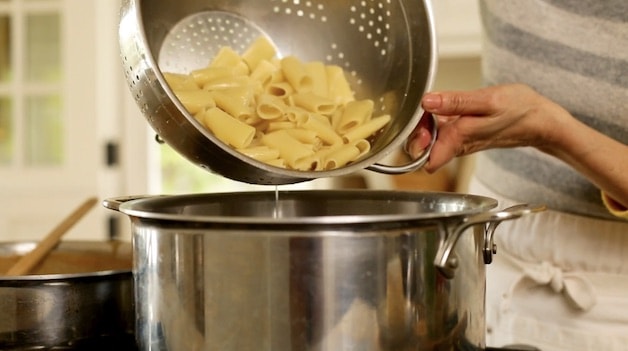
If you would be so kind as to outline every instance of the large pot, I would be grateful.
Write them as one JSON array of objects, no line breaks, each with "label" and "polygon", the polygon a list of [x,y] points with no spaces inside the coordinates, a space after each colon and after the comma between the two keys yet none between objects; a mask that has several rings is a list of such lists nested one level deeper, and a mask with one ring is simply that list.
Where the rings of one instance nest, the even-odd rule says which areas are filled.
[{"label": "large pot", "polygon": [[140,349],[179,351],[199,350],[276,351],[341,350],[379,351],[388,350],[477,350],[485,348],[485,262],[493,252],[491,237],[497,223],[535,211],[539,207],[521,206],[492,213],[496,200],[478,196],[444,193],[332,190],[202,194],[170,196],[113,198],[105,201],[105,206],[129,215],[134,237],[134,265],[137,307],[137,336]]},{"label": "large pot", "polygon": [[1,276],[22,255],[30,251],[36,246],[37,242],[12,242],[0,243],[0,350],[87,350],[104,350],[106,344],[119,351],[137,349],[134,339],[134,305],[132,269],[132,247],[130,243],[118,242],[64,241],[58,245],[30,275],[18,276]]}]

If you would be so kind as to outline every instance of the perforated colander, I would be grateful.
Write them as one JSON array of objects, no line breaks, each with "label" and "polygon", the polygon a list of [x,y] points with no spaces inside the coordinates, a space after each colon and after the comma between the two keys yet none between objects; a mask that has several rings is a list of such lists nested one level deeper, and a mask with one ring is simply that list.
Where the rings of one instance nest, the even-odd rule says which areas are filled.
[{"label": "perforated colander", "polygon": [[[190,161],[210,171],[232,179],[254,184],[288,184],[317,178],[344,175],[363,169],[392,174],[409,172],[423,166],[429,155],[429,148],[421,158],[407,165],[388,166],[377,163],[402,145],[423,116],[419,99],[430,88],[436,68],[436,44],[431,7],[428,0],[331,0],[327,1],[305,0],[123,0],[119,29],[120,47],[128,84],[142,113],[161,139]],[[292,55],[304,61],[316,61],[341,66],[345,71],[358,99],[372,99],[375,103],[375,111],[390,113],[393,119],[372,145],[370,153],[364,158],[341,168],[327,171],[297,171],[274,167],[245,156],[219,140],[186,111],[166,82],[162,72],[185,73],[205,67],[222,46],[228,46],[241,53],[259,36],[265,36],[275,47],[280,56]]]}]

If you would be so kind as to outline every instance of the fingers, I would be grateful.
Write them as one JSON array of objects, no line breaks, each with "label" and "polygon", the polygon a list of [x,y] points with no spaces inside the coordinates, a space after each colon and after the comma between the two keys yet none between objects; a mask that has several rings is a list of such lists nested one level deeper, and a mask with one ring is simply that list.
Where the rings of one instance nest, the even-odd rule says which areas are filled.
[{"label": "fingers", "polygon": [[431,130],[430,130],[422,126],[415,130],[408,140],[406,146],[406,150],[412,159],[418,159],[422,154],[428,147],[431,142],[432,136]]},{"label": "fingers", "polygon": [[429,160],[423,168],[427,173],[434,173],[439,169],[444,166],[456,157],[455,146],[445,140],[439,139],[434,145],[430,153]]},{"label": "fingers", "polygon": [[[422,167],[427,173],[432,173],[445,165],[456,156],[455,146],[439,137],[433,146],[430,152],[429,161]],[[421,130],[419,134],[414,135],[414,138],[410,139],[407,144],[407,151],[412,158],[413,159],[418,159],[426,149],[431,140],[431,133],[425,130]]]},{"label": "fingers", "polygon": [[[439,129],[439,135],[431,149],[428,163],[422,169],[429,173],[432,173],[444,166],[457,155],[457,146],[455,134],[449,126],[442,126]],[[406,145],[406,151],[412,159],[418,159],[425,151],[429,146],[432,141],[433,123],[432,114],[426,113],[421,120],[417,127],[407,140]]]},{"label": "fingers", "polygon": [[405,150],[412,159],[418,159],[422,154],[424,150],[428,148],[432,138],[432,133],[433,119],[431,113],[424,112],[422,117],[414,130],[410,135],[407,140],[405,146]]}]

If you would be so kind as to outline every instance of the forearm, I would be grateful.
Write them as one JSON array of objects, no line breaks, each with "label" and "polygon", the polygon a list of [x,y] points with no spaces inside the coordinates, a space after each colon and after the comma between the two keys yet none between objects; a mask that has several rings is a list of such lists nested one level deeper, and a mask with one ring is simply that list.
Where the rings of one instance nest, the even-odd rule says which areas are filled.
[{"label": "forearm", "polygon": [[551,141],[546,145],[540,146],[539,149],[562,160],[581,173],[624,208],[628,208],[628,145],[623,144],[589,127],[567,114],[559,118],[560,122],[552,130],[552,134],[545,139]]}]

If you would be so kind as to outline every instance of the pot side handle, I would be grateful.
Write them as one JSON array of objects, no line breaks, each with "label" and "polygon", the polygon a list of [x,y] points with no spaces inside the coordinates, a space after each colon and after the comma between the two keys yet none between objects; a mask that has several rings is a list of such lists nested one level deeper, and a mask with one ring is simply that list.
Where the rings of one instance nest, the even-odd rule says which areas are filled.
[{"label": "pot side handle", "polygon": [[109,198],[103,200],[102,204],[105,208],[120,212],[120,206],[124,203],[130,201],[146,198],[150,197],[154,197],[154,195],[132,195],[128,196],[124,196]]},{"label": "pot side handle", "polygon": [[453,231],[445,240],[438,250],[435,257],[434,263],[437,268],[446,278],[450,279],[454,277],[458,263],[452,253],[457,241],[465,230],[474,225],[481,224],[485,224],[483,255],[484,261],[487,265],[492,262],[492,256],[495,252],[495,246],[493,242],[494,231],[502,221],[516,219],[529,214],[543,211],[546,209],[545,205],[535,204],[519,204],[502,210],[497,212],[487,212],[474,215],[467,218],[453,230]]},{"label": "pot side handle", "polygon": [[420,157],[408,164],[399,166],[394,166],[384,165],[376,163],[366,168],[367,170],[375,171],[380,173],[392,175],[401,174],[412,172],[422,167],[426,164],[429,159],[431,152],[432,148],[435,144],[438,132],[437,121],[435,116],[430,114],[429,116],[432,122],[431,125],[432,130],[430,143],[426,149],[423,152]]}]

